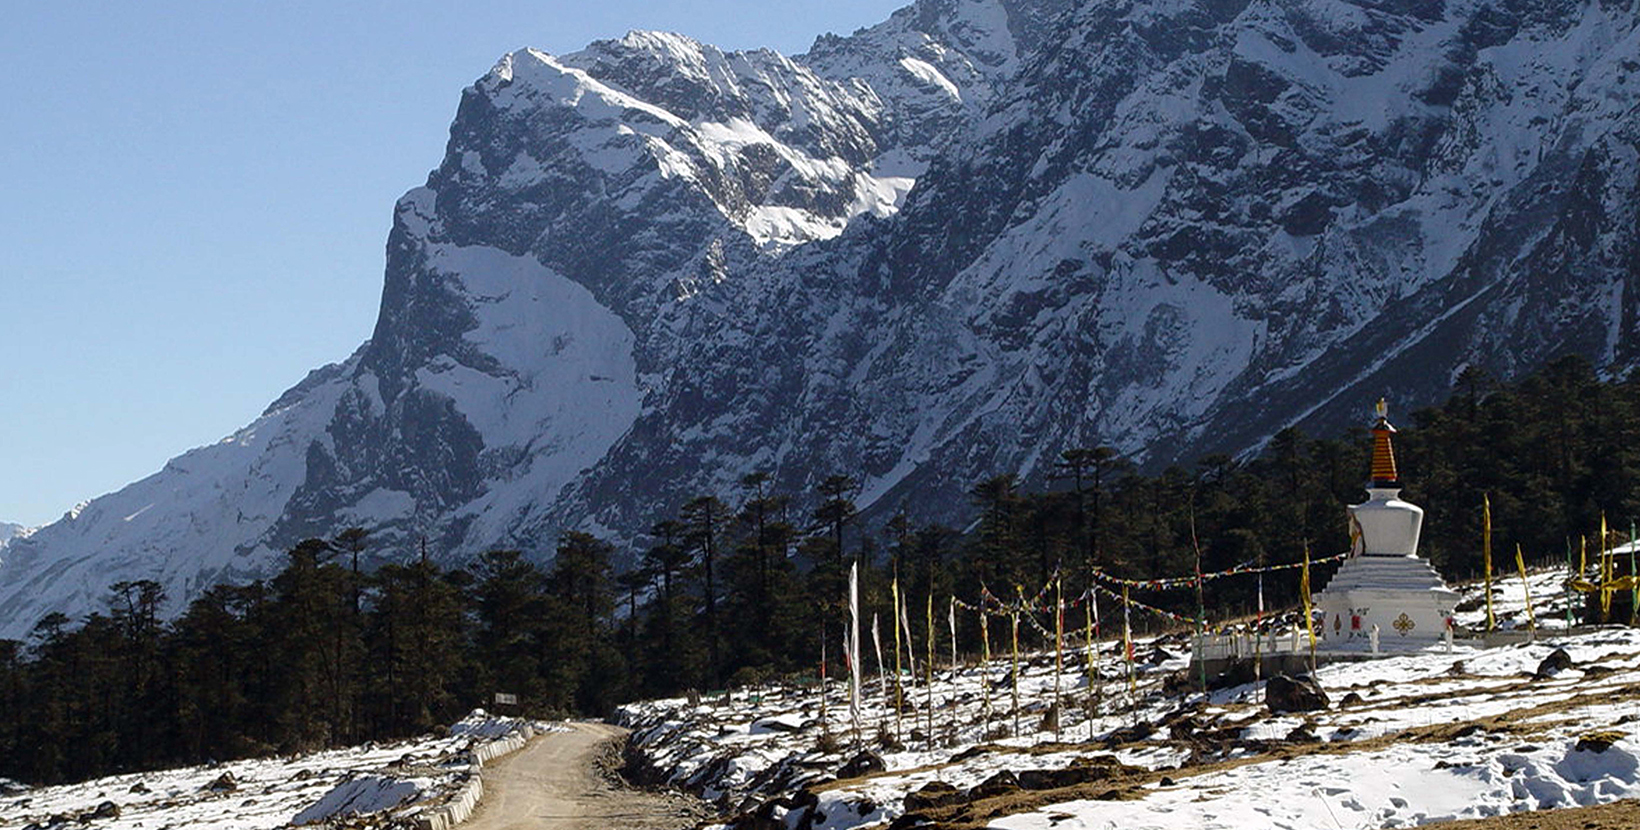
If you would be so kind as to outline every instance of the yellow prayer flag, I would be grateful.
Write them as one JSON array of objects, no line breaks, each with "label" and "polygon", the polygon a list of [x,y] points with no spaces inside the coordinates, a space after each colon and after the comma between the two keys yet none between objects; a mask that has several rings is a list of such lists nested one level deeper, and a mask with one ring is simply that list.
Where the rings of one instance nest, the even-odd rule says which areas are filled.
[{"label": "yellow prayer flag", "polygon": [[1600,559],[1601,605],[1603,621],[1609,617],[1612,598],[1614,591],[1612,584],[1612,565],[1607,538],[1608,532],[1605,514],[1601,513]]},{"label": "yellow prayer flag", "polygon": [[1313,648],[1315,640],[1312,618],[1312,603],[1310,581],[1310,561],[1309,550],[1306,544],[1304,551],[1303,567],[1301,573],[1300,590],[1304,616],[1305,629]]},{"label": "yellow prayer flag", "polygon": [[1487,622],[1486,627],[1489,632],[1496,629],[1492,596],[1492,559],[1491,546],[1492,528],[1489,495],[1483,494],[1483,561],[1484,583],[1486,614]]},{"label": "yellow prayer flag", "polygon": [[1529,629],[1535,631],[1536,626],[1534,613],[1525,563],[1521,546],[1517,542],[1516,559],[1517,565],[1522,581],[1523,592],[1525,596],[1526,609],[1528,616]]}]

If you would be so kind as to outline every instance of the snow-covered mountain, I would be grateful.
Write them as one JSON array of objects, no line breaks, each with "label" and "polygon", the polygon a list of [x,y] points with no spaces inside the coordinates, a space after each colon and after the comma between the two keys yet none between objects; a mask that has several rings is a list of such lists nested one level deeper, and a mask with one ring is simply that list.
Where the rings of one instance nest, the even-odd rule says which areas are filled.
[{"label": "snow-covered mountain", "polygon": [[3,550],[12,539],[26,535],[29,531],[24,525],[5,522],[0,522],[0,550]]},{"label": "snow-covered mountain", "polygon": [[0,636],[18,636],[46,611],[87,612],[115,579],[160,578],[178,603],[214,580],[267,574],[294,540],[356,524],[374,529],[378,556],[403,554],[419,539],[454,561],[496,544],[541,550],[566,526],[630,536],[702,491],[730,495],[743,473],[763,468],[792,493],[835,471],[863,480],[862,504],[949,519],[971,482],[1002,470],[1039,478],[1060,448],[1108,443],[1149,464],[1250,447],[1287,423],[1329,430],[1386,392],[1402,407],[1433,401],[1471,363],[1510,376],[1570,348],[1617,369],[1633,364],[1637,223],[1640,49],[1632,4],[1609,2],[1278,0],[1224,3],[1031,0],[923,0],[850,37],[823,36],[806,56],[725,52],[677,35],[640,32],[566,56],[517,51],[463,93],[444,162],[397,206],[377,330],[351,358],[313,372],[246,429],[11,545],[0,571]]}]

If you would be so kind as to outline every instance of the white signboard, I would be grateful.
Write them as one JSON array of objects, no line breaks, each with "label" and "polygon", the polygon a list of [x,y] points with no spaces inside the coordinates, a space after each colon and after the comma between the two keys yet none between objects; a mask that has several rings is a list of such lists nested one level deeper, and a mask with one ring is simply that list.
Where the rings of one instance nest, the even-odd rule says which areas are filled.
[{"label": "white signboard", "polygon": [[518,705],[518,699],[516,694],[497,692],[494,696],[494,702],[498,705]]}]

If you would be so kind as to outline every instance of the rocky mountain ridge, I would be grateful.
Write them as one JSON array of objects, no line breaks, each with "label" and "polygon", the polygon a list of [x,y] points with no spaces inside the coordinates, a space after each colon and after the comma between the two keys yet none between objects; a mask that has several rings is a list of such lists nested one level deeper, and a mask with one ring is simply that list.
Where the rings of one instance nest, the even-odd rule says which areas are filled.
[{"label": "rocky mountain ridge", "polygon": [[923,0],[850,37],[823,36],[806,56],[725,52],[674,34],[639,32],[567,56],[514,52],[463,94],[444,162],[396,208],[377,330],[349,360],[314,371],[249,427],[12,545],[0,569],[0,636],[21,636],[46,610],[95,611],[111,580],[154,577],[179,604],[212,581],[266,576],[293,541],[355,524],[373,529],[374,556],[401,556],[421,542],[454,562],[494,545],[543,551],[563,527],[631,537],[699,492],[732,496],[744,472],[769,470],[778,488],[801,494],[832,471],[858,476],[867,510],[957,521],[968,485],[1000,470],[1040,481],[1060,448],[1108,443],[1147,465],[1251,448],[1286,424],[1333,430],[1383,393],[1406,407],[1436,400],[1465,365],[1512,376],[1570,348],[1617,372],[1632,365],[1640,133],[1634,8],[1618,2],[1284,0],[1155,4],[1114,0]]},{"label": "rocky mountain ridge", "polygon": [[4,549],[11,540],[27,534],[29,529],[20,524],[5,522],[0,522],[0,549]]}]

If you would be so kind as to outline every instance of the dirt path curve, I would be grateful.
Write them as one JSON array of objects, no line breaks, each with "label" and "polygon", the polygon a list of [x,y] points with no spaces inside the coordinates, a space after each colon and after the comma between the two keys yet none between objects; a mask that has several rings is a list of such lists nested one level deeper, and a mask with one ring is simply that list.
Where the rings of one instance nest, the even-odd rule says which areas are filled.
[{"label": "dirt path curve", "polygon": [[624,737],[627,730],[607,723],[569,722],[570,731],[548,733],[531,740],[523,749],[497,760],[482,770],[484,794],[472,818],[460,825],[462,830],[581,830],[585,828],[607,828],[616,822],[624,830],[680,830],[694,826],[705,814],[699,803],[680,794],[648,792],[621,785],[599,768],[600,755],[611,751],[607,748]]}]

